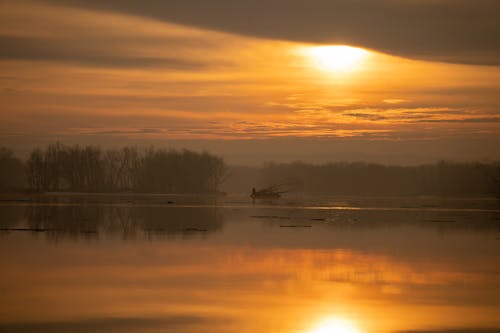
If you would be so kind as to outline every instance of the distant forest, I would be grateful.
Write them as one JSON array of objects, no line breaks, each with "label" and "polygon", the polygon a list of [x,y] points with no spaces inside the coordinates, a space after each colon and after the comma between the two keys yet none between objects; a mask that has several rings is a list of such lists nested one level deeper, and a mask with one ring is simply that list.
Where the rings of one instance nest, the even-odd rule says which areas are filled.
[{"label": "distant forest", "polygon": [[205,152],[201,153],[187,150],[173,150],[149,148],[141,151],[134,147],[104,150],[94,146],[71,146],[55,143],[42,148],[33,149],[24,161],[16,157],[10,149],[0,148],[0,190],[4,192],[15,191],[50,192],[64,191],[71,192],[113,192],[214,194],[223,191],[231,193],[249,193],[252,187],[264,187],[285,182],[294,185],[289,189],[295,193],[335,195],[411,196],[423,195],[466,197],[500,197],[500,163],[459,163],[445,162],[416,166],[391,166],[363,163],[330,163],[317,165],[300,162],[280,164],[267,164],[261,167],[228,167],[222,158]]},{"label": "distant forest", "polygon": [[94,146],[69,146],[58,143],[53,143],[42,149],[38,148],[31,151],[26,161],[22,161],[14,156],[13,152],[5,148],[0,148],[0,188],[5,191],[22,189],[39,192],[58,191],[87,192],[121,192],[128,191],[150,193],[216,193],[223,181],[227,171],[227,167],[222,158],[206,153],[200,153],[187,150],[178,151],[151,148],[141,151],[134,147],[104,150]]},{"label": "distant forest", "polygon": [[363,163],[331,163],[316,165],[299,162],[280,164],[268,164],[260,168],[242,167],[233,167],[225,188],[228,192],[236,192],[240,189],[248,189],[257,184],[261,187],[282,183],[294,184],[286,186],[293,192],[298,192],[306,194],[331,195],[404,196],[424,195],[437,196],[470,197],[500,197],[500,163],[457,163],[445,162],[416,166],[391,166]]}]

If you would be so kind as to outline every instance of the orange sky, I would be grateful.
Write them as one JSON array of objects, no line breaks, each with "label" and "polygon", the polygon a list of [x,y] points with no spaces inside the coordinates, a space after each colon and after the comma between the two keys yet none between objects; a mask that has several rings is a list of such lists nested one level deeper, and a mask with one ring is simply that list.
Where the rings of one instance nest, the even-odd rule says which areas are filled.
[{"label": "orange sky", "polygon": [[[500,90],[500,66],[469,65],[415,60],[367,50],[366,56],[348,70],[324,70],[310,51],[319,44],[253,37],[181,25],[137,15],[28,1],[3,1],[0,12],[0,141],[22,151],[40,143],[53,141],[74,142],[173,145],[192,140],[206,140],[209,149],[209,142],[236,143],[240,140],[308,139],[319,138],[327,144],[339,140],[361,140],[364,148],[343,147],[347,151],[370,151],[370,144],[376,141],[403,142],[396,150],[407,152],[404,142],[453,141],[478,140],[477,146],[500,144],[499,94]],[[499,158],[498,151],[485,148],[478,153],[460,151],[445,157],[456,159]],[[229,147],[220,150],[229,155],[238,149]]]}]

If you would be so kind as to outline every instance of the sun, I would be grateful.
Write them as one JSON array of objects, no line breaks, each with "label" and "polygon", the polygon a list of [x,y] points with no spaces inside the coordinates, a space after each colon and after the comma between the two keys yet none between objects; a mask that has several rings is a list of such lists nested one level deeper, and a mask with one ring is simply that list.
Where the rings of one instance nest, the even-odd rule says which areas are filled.
[{"label": "sun", "polygon": [[361,333],[354,323],[348,320],[341,319],[337,319],[328,319],[321,322],[315,327],[307,333]]},{"label": "sun", "polygon": [[357,69],[362,62],[366,57],[368,53],[367,51],[362,49],[343,45],[336,45],[334,46],[319,46],[310,48],[308,53],[317,67],[323,70],[339,72],[348,72]]}]

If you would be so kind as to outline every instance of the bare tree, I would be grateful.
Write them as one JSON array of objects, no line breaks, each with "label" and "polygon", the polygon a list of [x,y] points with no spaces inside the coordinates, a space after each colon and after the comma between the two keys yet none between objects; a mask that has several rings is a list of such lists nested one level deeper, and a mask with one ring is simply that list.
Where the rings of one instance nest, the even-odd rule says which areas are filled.
[{"label": "bare tree", "polygon": [[0,190],[14,190],[23,189],[25,186],[25,175],[23,171],[23,166],[22,161],[15,157],[12,151],[4,147],[0,147]]},{"label": "bare tree", "polygon": [[47,189],[46,179],[44,162],[43,153],[40,149],[36,149],[31,152],[26,163],[26,170],[28,182],[30,188],[36,191],[42,191]]}]

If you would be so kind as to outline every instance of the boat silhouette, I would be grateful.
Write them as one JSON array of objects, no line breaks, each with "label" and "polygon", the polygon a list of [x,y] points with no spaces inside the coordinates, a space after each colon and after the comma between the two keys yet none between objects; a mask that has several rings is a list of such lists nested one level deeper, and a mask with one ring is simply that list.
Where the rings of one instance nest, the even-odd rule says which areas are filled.
[{"label": "boat silhouette", "polygon": [[254,188],[252,188],[252,192],[250,196],[253,199],[275,199],[280,198],[282,194],[288,192],[286,191],[280,191],[278,187],[276,186],[272,186],[258,190]]}]

